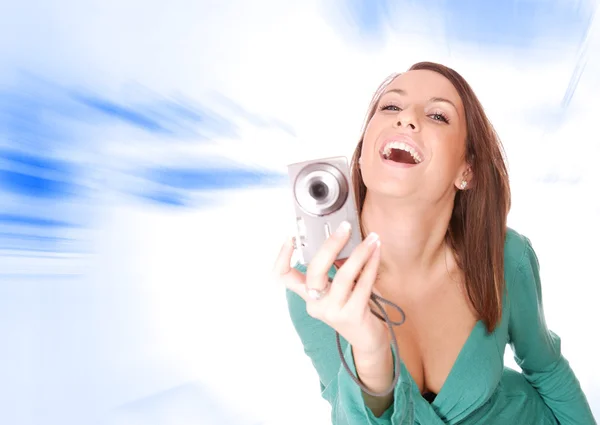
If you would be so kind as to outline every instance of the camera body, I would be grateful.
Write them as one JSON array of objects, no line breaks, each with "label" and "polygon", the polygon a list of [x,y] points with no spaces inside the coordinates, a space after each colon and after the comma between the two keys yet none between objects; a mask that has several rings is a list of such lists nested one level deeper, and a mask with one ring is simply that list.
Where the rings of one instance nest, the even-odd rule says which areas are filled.
[{"label": "camera body", "polygon": [[340,156],[307,161],[288,165],[288,172],[291,184],[296,217],[296,226],[297,230],[296,245],[300,263],[308,265],[325,240],[333,233],[343,221],[348,221],[351,225],[350,239],[341,251],[336,259],[344,259],[348,258],[356,246],[361,243],[362,238],[356,204],[356,199],[352,184],[349,166],[346,157]]}]

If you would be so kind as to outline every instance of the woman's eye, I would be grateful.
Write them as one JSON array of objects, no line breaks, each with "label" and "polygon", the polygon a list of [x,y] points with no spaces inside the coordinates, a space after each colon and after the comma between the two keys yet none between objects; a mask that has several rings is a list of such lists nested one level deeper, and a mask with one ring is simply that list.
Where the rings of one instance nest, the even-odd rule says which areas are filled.
[{"label": "woman's eye", "polygon": [[448,123],[450,123],[449,122],[448,118],[444,115],[440,113],[438,113],[430,115],[434,120],[443,122]]},{"label": "woman's eye", "polygon": [[389,104],[390,105],[388,105],[385,104],[380,107],[380,110],[385,111],[383,110],[392,111],[399,111],[401,110],[398,106]]}]

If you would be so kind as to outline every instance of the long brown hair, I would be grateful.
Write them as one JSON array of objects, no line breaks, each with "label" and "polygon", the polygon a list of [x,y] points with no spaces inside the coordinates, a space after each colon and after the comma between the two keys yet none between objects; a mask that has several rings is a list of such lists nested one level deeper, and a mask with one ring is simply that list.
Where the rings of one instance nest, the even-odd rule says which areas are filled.
[{"label": "long brown hair", "polygon": [[[421,62],[412,66],[409,70],[428,70],[440,74],[450,81],[458,92],[464,105],[467,129],[466,148],[466,160],[471,169],[472,175],[468,190],[457,190],[452,214],[446,236],[446,241],[454,252],[458,265],[464,273],[467,294],[480,319],[485,323],[488,332],[492,332],[502,317],[502,298],[504,291],[504,244],[506,235],[507,217],[510,207],[510,188],[503,146],[475,93],[465,79],[454,70],[439,64],[428,62]],[[352,177],[359,217],[362,212],[367,189],[362,178],[358,161],[360,157],[365,132],[368,124],[375,112],[379,100],[386,87],[400,74],[394,74],[386,79],[379,87],[372,100],[359,142],[351,160]]]}]

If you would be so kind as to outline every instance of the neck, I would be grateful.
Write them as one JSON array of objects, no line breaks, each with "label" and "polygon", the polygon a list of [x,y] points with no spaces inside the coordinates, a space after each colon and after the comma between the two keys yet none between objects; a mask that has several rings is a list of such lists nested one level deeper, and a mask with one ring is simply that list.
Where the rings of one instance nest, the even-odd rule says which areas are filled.
[{"label": "neck", "polygon": [[453,206],[452,199],[445,198],[432,206],[430,203],[416,203],[367,192],[361,216],[362,223],[366,233],[375,232],[380,236],[381,245],[380,273],[384,275],[393,275],[396,281],[410,281],[431,275],[432,270],[444,264],[449,249],[446,243],[446,237]]}]

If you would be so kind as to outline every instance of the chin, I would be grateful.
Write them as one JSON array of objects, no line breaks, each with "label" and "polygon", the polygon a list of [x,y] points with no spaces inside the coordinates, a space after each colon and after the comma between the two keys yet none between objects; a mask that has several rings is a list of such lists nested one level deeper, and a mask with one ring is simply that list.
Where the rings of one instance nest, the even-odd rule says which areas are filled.
[{"label": "chin", "polygon": [[398,198],[407,197],[415,193],[417,190],[416,184],[401,180],[386,178],[375,178],[371,180],[366,178],[363,175],[363,180],[368,191],[379,196],[385,196],[393,198]]}]

